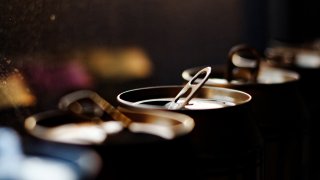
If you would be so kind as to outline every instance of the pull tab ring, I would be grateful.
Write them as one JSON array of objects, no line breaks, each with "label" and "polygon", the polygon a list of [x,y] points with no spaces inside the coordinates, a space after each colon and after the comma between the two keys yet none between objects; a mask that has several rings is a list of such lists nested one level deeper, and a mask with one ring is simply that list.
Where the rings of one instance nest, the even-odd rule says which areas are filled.
[{"label": "pull tab ring", "polygon": [[[81,103],[80,105],[79,100],[85,99],[89,99],[91,100],[99,107],[105,112],[108,114],[115,120],[122,122],[122,123],[124,127],[128,127],[132,120],[121,112],[116,108],[114,107],[108,102],[103,98],[96,93],[92,91],[88,90],[80,90],[66,95],[60,99],[58,107],[63,110],[70,110],[72,111],[79,115],[83,115]],[[77,105],[77,108],[78,107],[76,111],[74,109],[72,110],[72,105]]]},{"label": "pull tab ring", "polygon": [[255,48],[253,48],[245,44],[241,44],[235,46],[229,51],[228,56],[227,71],[226,78],[229,82],[235,79],[236,79],[236,71],[240,72],[245,70],[248,74],[249,72],[249,77],[247,76],[242,76],[242,79],[244,79],[248,82],[252,82],[256,84],[260,66],[260,62],[261,62],[263,58],[262,57]]},{"label": "pull tab ring", "polygon": [[[180,91],[173,100],[166,105],[168,109],[175,110],[181,109],[182,108],[189,103],[189,102],[196,94],[199,90],[205,83],[208,79],[211,72],[211,67],[207,67],[205,68],[204,68],[198,72],[197,73]],[[198,84],[194,84],[195,82],[199,77],[199,76],[203,74],[205,74],[205,76]],[[191,89],[191,91],[187,96],[186,98],[180,101],[179,100],[184,94],[188,92],[189,89]]]}]

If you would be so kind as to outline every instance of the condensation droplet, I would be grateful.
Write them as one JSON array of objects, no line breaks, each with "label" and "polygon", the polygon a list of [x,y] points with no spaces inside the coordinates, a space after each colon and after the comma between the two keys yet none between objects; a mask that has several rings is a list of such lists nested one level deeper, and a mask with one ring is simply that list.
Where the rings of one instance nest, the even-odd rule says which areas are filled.
[{"label": "condensation droplet", "polygon": [[11,63],[11,60],[7,59],[9,60],[6,60],[6,63],[9,64]]}]

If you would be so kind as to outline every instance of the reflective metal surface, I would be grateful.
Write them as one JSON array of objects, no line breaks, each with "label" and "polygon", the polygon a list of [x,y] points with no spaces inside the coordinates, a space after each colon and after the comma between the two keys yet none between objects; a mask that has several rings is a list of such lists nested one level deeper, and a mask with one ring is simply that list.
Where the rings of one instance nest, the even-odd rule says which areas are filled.
[{"label": "reflective metal surface", "polygon": [[[27,118],[26,117],[25,126],[28,132],[37,137],[45,140],[59,142],[75,144],[101,144],[108,140],[108,135],[119,133],[124,128],[119,121],[105,119],[99,122],[95,119],[83,119],[79,117],[71,115],[62,111],[53,110],[32,115]],[[194,122],[192,118],[183,114],[159,111],[142,111],[138,109],[134,110],[125,109],[121,108],[120,111],[133,119],[133,123],[129,126],[129,130],[135,133],[147,133],[166,139],[172,139],[189,133],[193,130]],[[134,143],[129,141],[126,143]]]}]

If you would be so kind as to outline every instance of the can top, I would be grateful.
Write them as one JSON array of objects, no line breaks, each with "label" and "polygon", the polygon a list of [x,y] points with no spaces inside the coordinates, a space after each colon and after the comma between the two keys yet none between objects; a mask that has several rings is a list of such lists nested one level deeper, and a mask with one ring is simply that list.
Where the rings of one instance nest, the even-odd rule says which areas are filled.
[{"label": "can top", "polygon": [[[131,107],[137,107],[147,109],[169,109],[168,105],[174,98],[176,93],[180,90],[182,86],[178,85],[170,85],[166,86],[159,86],[147,87],[129,90],[121,93],[117,96],[117,100],[123,105]],[[251,101],[251,96],[248,94],[242,91],[227,88],[215,87],[203,86],[199,91],[199,92],[194,98],[190,100],[188,104],[184,106],[181,110],[204,110],[217,109],[235,106],[247,103]],[[180,99],[183,101],[183,98]]]},{"label": "can top", "polygon": [[[225,77],[225,70],[221,67],[214,69],[213,70],[211,77],[207,80],[206,85],[218,86],[223,85],[241,86],[248,85],[266,85],[283,84],[291,82],[299,81],[300,77],[300,75],[296,72],[289,70],[274,67],[270,66],[265,63],[261,63],[257,77],[257,81],[255,82],[250,81],[246,81],[242,79],[234,79],[230,81],[228,81]],[[187,69],[183,71],[182,76],[184,80],[189,80],[197,70],[201,68],[202,67],[197,67],[193,68]]]}]

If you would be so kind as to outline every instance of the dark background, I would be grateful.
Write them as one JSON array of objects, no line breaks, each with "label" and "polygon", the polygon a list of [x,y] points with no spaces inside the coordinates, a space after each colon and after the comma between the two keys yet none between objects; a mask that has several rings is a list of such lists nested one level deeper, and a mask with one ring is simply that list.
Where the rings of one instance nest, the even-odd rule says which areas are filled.
[{"label": "dark background", "polygon": [[225,62],[226,54],[231,47],[238,43],[248,43],[262,51],[272,39],[296,43],[312,40],[319,37],[319,29],[317,25],[319,14],[317,10],[319,2],[308,0],[301,1],[295,0],[272,0],[268,1],[264,0],[257,1],[251,0],[189,0],[185,1],[173,0],[138,0],[134,1],[126,0],[59,0],[55,1],[45,0],[27,0],[23,1],[13,0],[1,0],[0,7],[0,53],[2,57],[12,54],[31,53],[39,51],[60,52],[67,52],[70,48],[81,47],[87,47],[97,45],[105,46],[124,45],[135,45],[144,48],[147,52],[155,67],[152,75],[156,83],[172,84],[181,82],[180,74],[182,70],[195,66],[221,64]]}]

